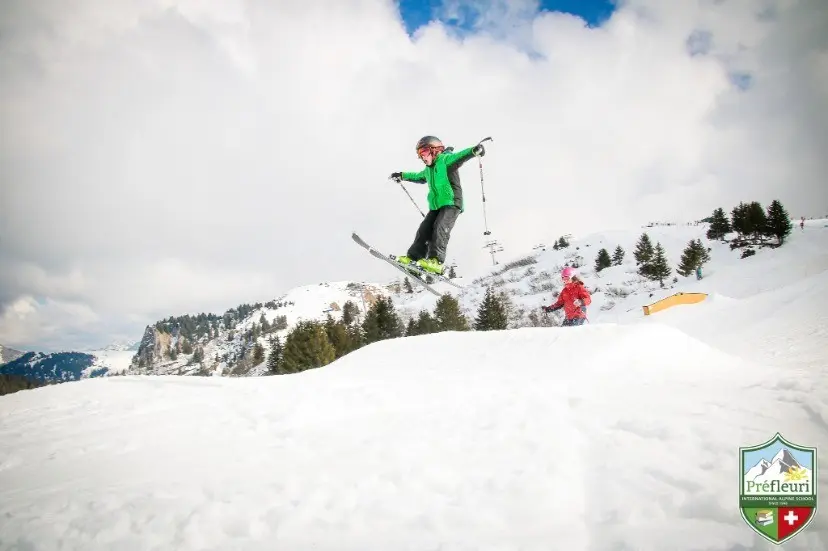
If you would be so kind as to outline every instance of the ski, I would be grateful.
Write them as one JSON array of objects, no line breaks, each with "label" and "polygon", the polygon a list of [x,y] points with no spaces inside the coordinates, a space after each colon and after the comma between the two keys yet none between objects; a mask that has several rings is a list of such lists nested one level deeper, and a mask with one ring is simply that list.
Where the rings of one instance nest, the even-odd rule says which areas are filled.
[{"label": "ski", "polygon": [[416,265],[404,265],[396,260],[395,255],[389,255],[389,258],[397,264],[412,272],[416,272],[424,276],[430,276],[448,284],[458,289],[463,289],[463,287],[459,285],[443,274],[437,274],[423,269]]},{"label": "ski", "polygon": [[[413,272],[400,263],[393,260],[390,255],[386,255],[375,249],[353,231],[352,238],[355,242],[368,251],[371,255],[384,261],[393,266],[405,274],[412,276],[417,283],[436,296],[443,296],[438,291],[425,282],[419,274],[420,270],[416,268]],[[438,277],[436,274],[432,274],[423,270],[422,273]]]}]

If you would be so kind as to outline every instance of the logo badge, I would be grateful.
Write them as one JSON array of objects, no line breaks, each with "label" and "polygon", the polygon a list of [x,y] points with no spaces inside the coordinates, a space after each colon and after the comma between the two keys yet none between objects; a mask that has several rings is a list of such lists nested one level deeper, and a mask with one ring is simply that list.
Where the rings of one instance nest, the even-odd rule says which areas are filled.
[{"label": "logo badge", "polygon": [[817,507],[817,449],[790,443],[778,433],[764,444],[748,447],[740,447],[740,506],[741,516],[752,529],[774,544],[780,544],[789,540],[802,531],[814,517]]}]

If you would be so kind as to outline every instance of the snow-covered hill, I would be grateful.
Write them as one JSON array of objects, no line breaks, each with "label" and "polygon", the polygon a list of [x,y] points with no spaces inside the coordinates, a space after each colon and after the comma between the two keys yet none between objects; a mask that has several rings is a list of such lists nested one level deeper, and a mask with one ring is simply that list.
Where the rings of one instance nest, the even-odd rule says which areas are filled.
[{"label": "snow-covered hill", "polygon": [[22,352],[14,349],[0,345],[0,365],[14,360],[25,354]]},{"label": "snow-covered hill", "polygon": [[113,342],[108,345],[96,350],[96,351],[107,352],[135,352],[139,349],[140,341],[127,341],[121,340]]},{"label": "snow-covered hill", "polygon": [[[828,323],[823,299],[828,288],[828,229],[822,223],[795,230],[784,246],[745,258],[725,245],[710,243],[712,259],[701,281],[682,278],[668,290],[635,277],[631,257],[638,230],[572,239],[570,249],[541,251],[524,264],[480,281],[459,296],[472,309],[486,281],[510,290],[514,302],[528,309],[552,300],[556,268],[579,250],[590,266],[597,246],[623,245],[628,262],[595,275],[589,267],[581,271],[595,297],[588,324],[578,328],[524,327],[505,331],[449,332],[386,340],[365,346],[324,367],[286,376],[253,378],[197,377],[110,377],[19,392],[0,398],[0,518],[4,519],[2,542],[33,549],[215,548],[220,549],[408,549],[749,550],[766,549],[768,543],[743,522],[738,511],[739,447],[758,444],[779,432],[801,445],[828,448]],[[292,290],[284,305],[265,315],[272,321],[292,301],[289,320],[323,315],[331,292],[353,298],[347,288],[331,284]],[[647,228],[653,242],[662,241],[674,266],[685,241],[703,235],[704,226]],[[828,525],[820,515],[784,547],[790,551],[828,549]],[[644,316],[640,306],[678,290],[710,293],[706,301]],[[399,308],[431,308],[431,296],[379,290],[391,294]],[[828,478],[816,477],[820,494],[828,495]],[[253,310],[240,323],[257,319]],[[533,279],[548,270],[549,280]]]},{"label": "snow-covered hill", "polygon": [[[345,304],[350,301],[356,306],[358,316],[362,316],[378,298],[391,295],[388,286],[371,283],[341,282],[325,282],[295,288],[265,304],[243,305],[220,316],[192,321],[194,333],[202,333],[201,337],[188,339],[193,351],[181,353],[182,329],[180,325],[189,321],[178,319],[165,325],[179,326],[168,330],[163,322],[147,327],[131,365],[130,374],[222,375],[261,375],[266,369],[263,362],[253,363],[247,361],[256,342],[267,350],[270,339],[278,336],[283,339],[298,322],[305,320],[324,320],[329,315],[336,320],[341,319]],[[199,347],[203,361],[193,362],[193,355]],[[264,320],[271,329],[262,330]]]},{"label": "snow-covered hill", "polygon": [[100,377],[108,375],[109,367],[94,355],[78,352],[58,352],[50,353],[28,352],[12,361],[0,366],[0,375],[12,375],[22,377],[40,383],[52,383],[74,381],[94,377]]},{"label": "snow-covered hill", "polygon": [[[213,549],[443,549],[704,550],[764,549],[766,543],[739,518],[736,481],[739,468],[738,446],[762,442],[777,430],[808,446],[827,447],[825,368],[804,372],[755,363],[724,352],[663,324],[591,324],[580,328],[528,328],[495,332],[451,332],[382,341],[362,348],[325,367],[289,376],[256,378],[116,377],[17,393],[0,400],[0,510],[5,540],[24,548],[72,550],[142,548]],[[828,527],[819,519],[785,546],[790,551],[826,549]],[[420,362],[422,350],[428,350],[439,362]]]},{"label": "snow-covered hill", "polygon": [[[706,324],[691,320],[688,328],[681,319],[688,307],[676,308],[658,313],[658,320],[672,320],[688,331],[715,339],[724,333],[718,330],[721,310],[729,308],[732,300],[748,300],[755,315],[733,330],[743,329],[742,338],[752,339],[755,331],[746,327],[764,322],[777,331],[766,340],[757,341],[757,351],[767,343],[779,341],[783,333],[771,314],[773,298],[759,296],[763,290],[775,288],[782,281],[794,282],[798,276],[820,273],[826,264],[827,220],[808,220],[804,232],[796,227],[780,249],[759,248],[754,256],[742,258],[743,248],[731,249],[729,242],[707,239],[708,223],[660,224],[569,238],[569,246],[558,250],[548,246],[505,260],[487,273],[455,280],[466,288],[460,291],[444,283],[433,284],[439,291],[456,296],[466,317],[473,321],[488,286],[507,294],[510,300],[510,328],[559,324],[563,315],[541,316],[540,306],[554,301],[562,285],[558,275],[564,265],[575,265],[594,298],[588,311],[589,323],[628,322],[644,319],[642,307],[677,292],[701,292],[710,295],[703,304],[692,307],[689,316],[708,316],[716,312]],[[417,317],[421,310],[433,312],[438,299],[414,283],[408,293],[402,277],[389,267],[389,280],[382,283],[328,282],[299,287],[265,304],[255,305],[214,325],[214,331],[201,335],[186,354],[179,350],[174,360],[166,351],[181,347],[176,330],[166,333],[154,326],[148,327],[129,373],[138,374],[260,375],[266,373],[265,363],[271,337],[285,337],[299,320],[341,319],[343,304],[352,300],[361,316],[379,296],[390,297],[403,321]],[[633,254],[638,240],[645,231],[654,245],[662,244],[672,271],[662,284],[639,276]],[[691,240],[699,240],[709,252],[710,260],[703,268],[703,279],[680,276],[676,271],[685,248]],[[597,272],[594,267],[599,250],[605,248],[611,256],[619,246],[625,251],[622,263]],[[825,338],[817,334],[807,347],[812,361],[817,361]],[[805,289],[790,288],[790,300],[802,302],[801,307],[814,310],[815,303],[802,298]],[[284,316],[282,330],[255,331],[263,316],[271,326],[280,316]],[[249,361],[256,342],[265,350],[265,361]],[[200,345],[202,360],[194,361],[193,353]],[[556,241],[559,236],[549,236],[548,244]],[[797,274],[790,274],[791,266],[797,266]],[[794,310],[776,314],[784,317]],[[804,286],[820,283],[803,281]]]}]

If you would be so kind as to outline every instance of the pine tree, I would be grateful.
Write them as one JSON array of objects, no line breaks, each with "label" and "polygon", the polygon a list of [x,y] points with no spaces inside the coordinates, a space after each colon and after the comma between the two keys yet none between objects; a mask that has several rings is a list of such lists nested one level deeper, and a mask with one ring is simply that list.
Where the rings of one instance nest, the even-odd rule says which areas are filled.
[{"label": "pine tree", "polygon": [[692,239],[683,251],[677,271],[682,276],[687,277],[695,272],[696,269],[699,265],[699,252],[696,246],[696,242]]},{"label": "pine tree", "polygon": [[263,362],[265,358],[264,349],[260,343],[256,342],[253,348],[253,366],[257,365]]},{"label": "pine tree", "polygon": [[659,241],[655,248],[655,253],[648,270],[650,279],[659,281],[661,287],[664,287],[663,280],[670,276],[672,271],[667,261],[664,250]]},{"label": "pine tree", "polygon": [[618,245],[615,250],[613,255],[612,260],[613,265],[617,266],[622,264],[624,256],[625,256],[625,252],[622,247]]},{"label": "pine tree", "polygon": [[347,325],[351,325],[355,320],[358,314],[358,309],[356,305],[353,301],[348,300],[343,306],[342,315],[342,321]]},{"label": "pine tree", "polygon": [[280,373],[296,373],[309,369],[321,367],[330,363],[335,360],[335,349],[328,339],[322,324],[316,321],[300,321],[288,335],[285,342]]},{"label": "pine tree", "polygon": [[454,279],[457,277],[456,274],[454,266],[450,266],[448,276],[449,279]]},{"label": "pine tree", "polygon": [[598,253],[595,262],[595,271],[599,272],[605,268],[612,266],[612,259],[606,249],[602,247]]},{"label": "pine tree", "polygon": [[434,318],[436,322],[436,331],[469,331],[469,326],[468,321],[460,311],[458,300],[449,294],[444,294],[437,302],[435,307]]},{"label": "pine tree", "polygon": [[636,245],[636,248],[634,252],[634,256],[637,265],[645,265],[649,264],[653,257],[654,251],[651,241],[647,233],[645,232],[640,237]]},{"label": "pine tree", "polygon": [[364,332],[359,324],[354,324],[350,325],[345,325],[348,333],[350,347],[352,351],[356,350],[362,347],[365,343]]},{"label": "pine tree", "polygon": [[767,215],[767,232],[769,236],[776,237],[781,246],[784,242],[784,238],[789,235],[793,227],[788,213],[779,200],[773,200],[768,208]]},{"label": "pine tree", "polygon": [[362,325],[365,336],[365,342],[367,344],[391,338],[396,338],[402,336],[402,324],[396,312],[392,301],[390,297],[379,297],[366,314],[365,319]]},{"label": "pine tree", "polygon": [[261,332],[265,334],[269,332],[270,330],[270,325],[264,313],[264,312],[260,315],[260,320]]},{"label": "pine tree", "polygon": [[495,294],[491,286],[488,286],[484,298],[478,309],[477,316],[474,323],[474,329],[479,331],[492,330],[502,330],[507,328],[508,324],[508,318],[505,306],[503,302],[499,296]]},{"label": "pine tree", "polygon": [[413,289],[410,281],[408,277],[405,277],[404,282],[404,286],[405,292],[409,294],[413,294]]},{"label": "pine tree", "polygon": [[412,336],[417,335],[417,326],[416,321],[413,317],[410,318],[406,327],[405,336]]},{"label": "pine tree", "polygon": [[724,239],[725,235],[732,231],[729,221],[722,208],[718,208],[714,210],[708,231],[706,237],[709,239]]},{"label": "pine tree", "polygon": [[749,233],[753,234],[754,238],[758,239],[764,236],[768,235],[768,222],[766,213],[760,202],[753,201],[748,205],[747,212],[747,217],[749,228]]},{"label": "pine tree", "polygon": [[747,213],[747,205],[742,202],[731,210],[731,227],[741,238],[750,233],[748,224]]},{"label": "pine tree", "polygon": [[332,319],[330,324],[326,324],[326,333],[330,342],[334,346],[335,352],[335,358],[340,358],[353,350],[353,346],[351,340],[351,336],[348,331],[348,327],[341,320],[333,323]]},{"label": "pine tree", "polygon": [[194,350],[193,354],[192,359],[191,358],[192,363],[201,363],[204,359],[204,353],[203,349],[199,344]]},{"label": "pine tree", "polygon": [[416,332],[418,335],[434,333],[438,330],[436,322],[429,311],[423,309],[419,313],[417,321],[415,322]]},{"label": "pine tree", "polygon": [[180,348],[180,352],[184,354],[193,354],[193,349],[192,345],[188,339],[182,338],[179,342]]},{"label": "pine tree", "polygon": [[269,372],[274,375],[280,373],[281,366],[283,355],[283,348],[280,336],[277,336],[271,340],[271,344],[267,362]]},{"label": "pine tree", "polygon": [[694,247],[697,252],[698,266],[701,266],[710,261],[710,256],[708,252],[706,247],[701,243],[700,239],[696,239],[694,243]]}]

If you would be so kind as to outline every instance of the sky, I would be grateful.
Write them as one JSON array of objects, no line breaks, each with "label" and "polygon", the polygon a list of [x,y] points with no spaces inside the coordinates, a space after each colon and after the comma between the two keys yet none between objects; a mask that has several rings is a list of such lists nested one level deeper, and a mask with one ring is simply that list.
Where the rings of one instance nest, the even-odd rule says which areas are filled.
[{"label": "sky", "polygon": [[[384,252],[404,254],[422,217],[399,187],[387,179],[392,172],[421,169],[413,146],[422,135],[436,135],[457,149],[491,136],[482,162],[488,229],[504,250],[499,259],[518,256],[561,235],[640,226],[654,220],[694,220],[742,201],[780,199],[794,217],[824,215],[828,209],[825,152],[828,138],[828,16],[821,0],[627,0],[609,8],[590,3],[541,3],[531,0],[445,0],[428,4],[429,14],[389,0],[210,0],[129,0],[115,4],[86,0],[8,0],[0,6],[0,318],[0,344],[26,350],[86,349],[122,339],[139,340],[145,326],[170,315],[224,311],[241,303],[265,302],[296,286],[326,281],[389,281],[398,275],[349,240],[353,229]],[[448,247],[448,260],[470,277],[488,270],[479,164],[471,161],[460,170],[466,201]],[[425,188],[410,183],[405,189],[426,209]]]}]

